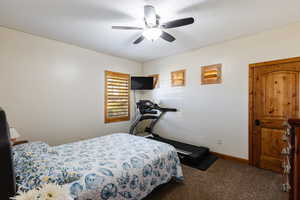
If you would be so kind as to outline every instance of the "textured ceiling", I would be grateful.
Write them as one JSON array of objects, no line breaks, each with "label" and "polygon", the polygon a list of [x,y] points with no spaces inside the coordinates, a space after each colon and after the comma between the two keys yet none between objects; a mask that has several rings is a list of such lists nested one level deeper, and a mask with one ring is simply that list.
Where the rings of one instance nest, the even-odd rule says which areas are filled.
[{"label": "textured ceiling", "polygon": [[[248,35],[269,29],[286,25],[300,20],[300,0],[182,0],[180,1],[168,0],[61,0],[0,0],[0,25],[11,28],[76,45],[86,48],[142,62],[178,53],[246,35]],[[154,42],[146,41],[134,46],[132,42],[141,35],[141,31],[136,31],[112,30],[111,25],[124,25],[143,26],[143,6],[146,4],[151,4],[155,6],[158,13],[161,17],[162,22],[185,17],[195,17],[195,22],[193,25],[167,30],[178,39],[174,43],[169,43],[161,39]]]}]

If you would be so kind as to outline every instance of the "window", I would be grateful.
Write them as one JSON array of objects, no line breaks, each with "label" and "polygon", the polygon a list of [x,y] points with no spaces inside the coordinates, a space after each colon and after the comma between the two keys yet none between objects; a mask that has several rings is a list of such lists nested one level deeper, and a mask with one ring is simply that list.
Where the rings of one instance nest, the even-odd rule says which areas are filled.
[{"label": "window", "polygon": [[129,74],[117,73],[118,72],[105,71],[105,123],[117,122],[122,121],[128,121],[130,118],[130,76]]},{"label": "window", "polygon": [[171,72],[171,83],[172,87],[181,86],[185,86],[185,70],[181,70],[177,71]]},{"label": "window", "polygon": [[204,84],[218,84],[222,82],[222,64],[218,64],[214,65],[204,66],[201,68],[201,83]]}]

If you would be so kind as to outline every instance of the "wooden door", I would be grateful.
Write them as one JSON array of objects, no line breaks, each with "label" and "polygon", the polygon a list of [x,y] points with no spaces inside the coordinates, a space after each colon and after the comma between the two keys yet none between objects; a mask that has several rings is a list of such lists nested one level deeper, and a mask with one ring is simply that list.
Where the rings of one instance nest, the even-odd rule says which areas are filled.
[{"label": "wooden door", "polygon": [[258,167],[275,171],[280,172],[282,171],[282,158],[281,151],[287,145],[282,141],[282,136],[285,130],[284,122],[289,118],[297,118],[299,115],[299,107],[298,103],[299,93],[299,82],[300,60],[288,60],[266,63],[262,63],[253,68],[251,72],[252,74],[252,102],[253,104],[251,110],[252,114],[251,119],[252,130],[250,134],[252,146],[250,154],[250,163]]}]

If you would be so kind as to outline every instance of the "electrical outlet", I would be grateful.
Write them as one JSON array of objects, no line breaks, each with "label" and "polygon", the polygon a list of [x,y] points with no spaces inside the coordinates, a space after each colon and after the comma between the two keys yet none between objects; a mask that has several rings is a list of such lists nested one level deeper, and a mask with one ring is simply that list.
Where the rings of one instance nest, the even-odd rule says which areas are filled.
[{"label": "electrical outlet", "polygon": [[220,145],[224,144],[223,143],[223,142],[220,138],[218,141],[217,139],[217,144]]}]

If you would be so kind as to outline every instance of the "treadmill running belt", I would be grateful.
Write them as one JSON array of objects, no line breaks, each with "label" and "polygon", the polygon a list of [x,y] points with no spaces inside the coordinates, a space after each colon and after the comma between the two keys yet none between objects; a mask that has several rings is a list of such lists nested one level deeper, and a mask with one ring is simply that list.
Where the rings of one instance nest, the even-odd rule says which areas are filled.
[{"label": "treadmill running belt", "polygon": [[218,157],[210,153],[208,148],[204,147],[198,147],[193,145],[182,143],[177,141],[171,140],[157,136],[155,137],[148,137],[146,138],[166,143],[171,145],[175,147],[177,151],[179,157],[182,163],[189,166],[202,170],[207,170],[218,158]]}]

